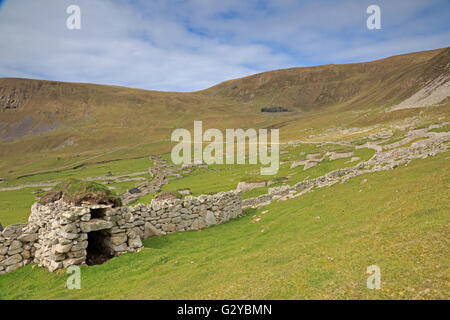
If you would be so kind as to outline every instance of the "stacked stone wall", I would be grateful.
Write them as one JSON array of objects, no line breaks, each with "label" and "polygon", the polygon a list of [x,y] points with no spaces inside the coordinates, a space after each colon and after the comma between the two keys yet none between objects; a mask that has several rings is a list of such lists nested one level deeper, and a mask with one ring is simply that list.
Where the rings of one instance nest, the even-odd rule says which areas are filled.
[{"label": "stacked stone wall", "polygon": [[36,203],[32,207],[28,224],[13,225],[6,227],[0,235],[0,274],[8,273],[32,262],[51,271],[66,268],[72,265],[86,265],[89,261],[89,245],[96,233],[96,246],[100,245],[110,257],[118,256],[126,252],[137,252],[143,247],[141,239],[170,233],[201,229],[228,221],[237,217],[242,213],[242,194],[238,190],[210,195],[202,195],[198,197],[188,196],[182,199],[163,200],[159,201],[154,200],[148,205],[139,204],[135,206],[114,208],[102,205],[93,205],[73,206],[61,200],[44,205]]}]

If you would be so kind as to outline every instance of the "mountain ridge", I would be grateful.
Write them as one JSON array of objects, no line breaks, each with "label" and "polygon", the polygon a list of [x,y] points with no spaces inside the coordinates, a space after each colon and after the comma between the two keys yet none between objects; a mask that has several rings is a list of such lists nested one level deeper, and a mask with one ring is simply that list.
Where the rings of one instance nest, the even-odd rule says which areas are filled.
[{"label": "mountain ridge", "polygon": [[[129,150],[124,154],[111,153],[114,158],[131,157],[151,153],[169,152],[170,148],[170,135],[174,128],[192,129],[193,120],[203,120],[204,127],[223,128],[281,128],[281,140],[291,139],[306,131],[310,122],[323,129],[333,126],[352,126],[404,118],[421,112],[417,110],[399,110],[388,116],[380,112],[403,101],[421,89],[429,82],[443,74],[450,74],[450,47],[440,49],[404,54],[369,62],[284,69],[266,72],[238,79],[229,80],[203,90],[192,92],[171,92],[137,89],[119,86],[14,78],[0,78],[0,156],[3,160],[0,169],[2,175],[14,174],[17,166],[30,165],[54,157],[61,158],[68,163],[100,156],[114,150]],[[281,107],[293,111],[285,114],[263,113],[262,108]],[[150,146],[145,154],[141,146]]]}]

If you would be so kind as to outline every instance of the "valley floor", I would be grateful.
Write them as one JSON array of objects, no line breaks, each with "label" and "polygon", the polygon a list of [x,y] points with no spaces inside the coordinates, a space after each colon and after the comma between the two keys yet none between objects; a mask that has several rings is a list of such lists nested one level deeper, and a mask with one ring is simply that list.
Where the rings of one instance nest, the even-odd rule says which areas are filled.
[{"label": "valley floor", "polygon": [[[388,123],[352,128],[336,127],[316,132],[307,140],[284,141],[281,146],[279,172],[274,176],[260,176],[259,166],[245,165],[212,165],[206,168],[195,167],[188,170],[172,165],[168,153],[157,157],[144,157],[82,165],[67,169],[5,179],[0,185],[0,219],[3,226],[27,221],[31,205],[53,185],[64,179],[75,178],[103,183],[119,195],[135,187],[150,190],[162,169],[167,182],[158,193],[141,193],[131,200],[147,204],[160,192],[171,192],[178,195],[184,190],[195,196],[232,190],[242,181],[245,185],[258,184],[257,188],[243,191],[243,199],[248,205],[244,216],[228,223],[203,230],[154,237],[144,240],[145,248],[139,253],[123,255],[98,266],[82,267],[82,290],[69,290],[65,287],[68,275],[63,272],[51,273],[32,264],[0,277],[0,298],[7,299],[448,299],[450,295],[449,276],[450,176],[448,143],[449,129],[448,106],[427,109],[420,115]],[[373,264],[381,268],[381,290],[367,290],[367,268]],[[263,198],[277,187],[288,191],[273,196],[269,205]],[[307,187],[314,181],[312,193]]]},{"label": "valley floor", "polygon": [[[145,249],[138,254],[127,254],[111,260],[100,266],[82,267],[81,290],[68,290],[65,286],[68,275],[63,272],[55,274],[30,265],[0,277],[0,297],[4,299],[381,299],[449,299],[449,289],[449,192],[449,151],[426,159],[416,159],[393,170],[371,173],[356,177],[342,184],[335,184],[287,201],[275,202],[260,209],[248,209],[245,216],[225,224],[200,231],[174,234],[145,240]],[[376,265],[381,268],[381,290],[370,290],[366,288],[367,266]]]},{"label": "valley floor", "polygon": [[[3,227],[28,221],[31,205],[58,183],[73,178],[103,184],[120,197],[124,205],[149,204],[157,196],[194,196],[238,189],[242,190],[244,214],[235,220],[206,229],[152,237],[143,241],[145,247],[141,252],[125,254],[101,265],[82,267],[81,291],[66,289],[67,274],[63,270],[52,273],[33,264],[0,276],[0,299],[450,299],[450,293],[450,196],[450,104],[448,72],[450,48],[399,56],[368,63],[282,70],[226,82],[204,91],[183,94],[147,91],[116,87],[17,79],[0,79],[2,87],[14,92],[27,92],[34,98],[3,112],[0,127],[0,222]],[[200,117],[205,128],[278,128],[280,140],[280,168],[274,176],[261,176],[260,165],[221,165],[177,166],[171,163],[170,151],[175,144],[169,139],[174,128],[190,128]],[[381,269],[381,290],[368,290],[366,269],[375,265]],[[289,107],[292,112],[267,114],[260,109],[275,103]],[[1,262],[7,258],[0,253]]]}]

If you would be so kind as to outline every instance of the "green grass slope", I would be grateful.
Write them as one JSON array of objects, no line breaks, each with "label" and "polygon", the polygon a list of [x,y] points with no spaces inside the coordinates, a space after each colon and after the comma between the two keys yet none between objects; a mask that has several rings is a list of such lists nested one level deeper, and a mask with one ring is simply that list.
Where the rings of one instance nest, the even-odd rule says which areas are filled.
[{"label": "green grass slope", "polygon": [[394,56],[372,62],[338,65],[328,65],[313,67],[287,69],[267,72],[240,79],[227,81],[204,91],[205,93],[215,97],[226,97],[245,103],[255,103],[261,106],[283,106],[299,111],[315,111],[338,105],[345,109],[352,109],[371,108],[391,105],[408,97],[425,82],[449,71],[450,48]]},{"label": "green grass slope", "polygon": [[[321,189],[292,200],[274,203],[262,209],[248,211],[245,217],[198,232],[179,233],[145,240],[145,249],[138,254],[127,254],[99,266],[82,267],[82,290],[69,290],[64,287],[68,276],[63,273],[55,274],[31,265],[0,277],[0,296],[4,299],[310,299],[411,299],[447,299],[450,294],[448,287],[449,245],[449,152],[422,160],[415,160],[411,164],[391,171],[368,174],[328,188]],[[371,265],[377,265],[381,268],[382,290],[367,290],[365,269]],[[367,183],[361,184],[362,179],[368,179]]]}]

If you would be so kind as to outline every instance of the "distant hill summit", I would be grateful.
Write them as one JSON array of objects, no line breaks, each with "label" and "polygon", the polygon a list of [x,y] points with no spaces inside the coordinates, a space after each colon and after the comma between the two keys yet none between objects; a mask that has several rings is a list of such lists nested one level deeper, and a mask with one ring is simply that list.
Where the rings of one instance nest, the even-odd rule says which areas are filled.
[{"label": "distant hill summit", "polygon": [[406,98],[419,89],[427,82],[436,78],[445,73],[450,73],[450,46],[449,48],[399,55],[371,62],[339,65],[327,65],[314,67],[294,68],[267,72],[239,79],[224,82],[204,91],[211,96],[231,98],[236,101],[245,102],[256,101],[261,104],[271,105],[276,104],[303,111],[308,111],[320,109],[339,104],[353,108],[360,108],[386,106],[391,105]]},{"label": "distant hill summit", "polygon": [[[283,128],[284,132],[280,137],[284,139],[294,136],[293,132],[307,127],[313,118],[317,127],[386,121],[387,117],[369,117],[365,112],[376,110],[388,110],[406,100],[438,79],[439,93],[424,102],[439,103],[441,98],[448,102],[448,82],[450,71],[450,48],[399,55],[371,62],[340,65],[329,65],[271,71],[225,82],[201,91],[186,93],[161,92],[113,86],[11,78],[0,78],[0,175],[7,177],[15,174],[15,168],[52,157],[63,161],[47,162],[38,167],[58,167],[63,164],[97,160],[107,160],[148,155],[150,151],[159,154],[170,151],[170,134],[176,128],[192,128],[193,120],[202,120],[205,126],[221,129],[232,128]],[[290,112],[264,112],[280,105]],[[420,102],[428,93],[427,89],[418,96]],[[401,109],[399,117],[406,117],[408,113]],[[338,119],[337,114],[341,119],[339,124],[330,119]],[[326,121],[325,113],[333,117]],[[28,170],[34,172],[32,165]]]}]

